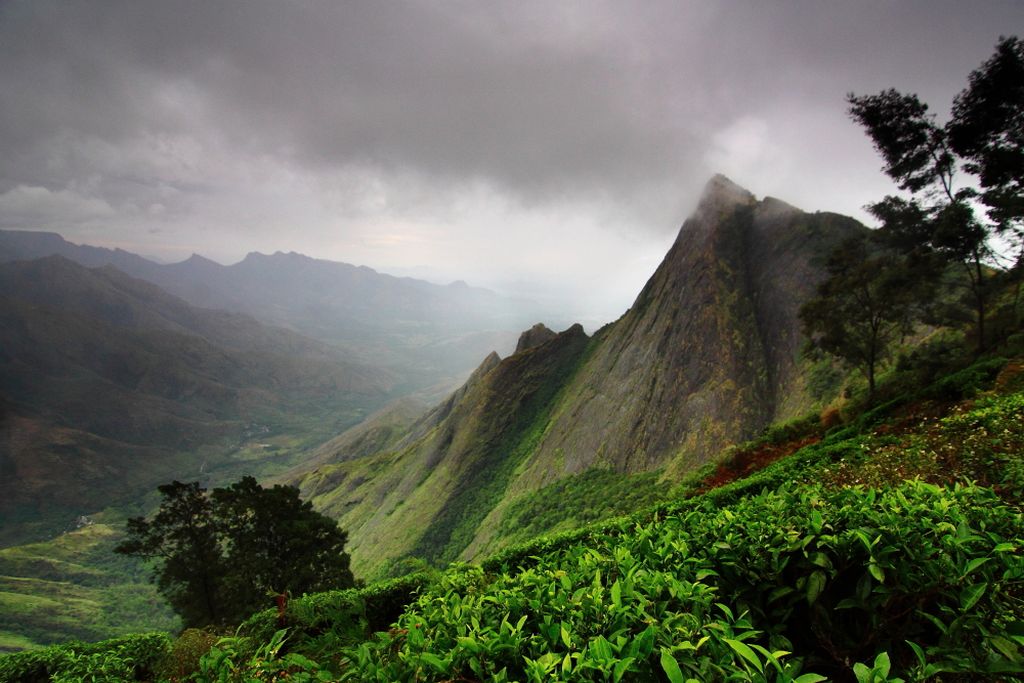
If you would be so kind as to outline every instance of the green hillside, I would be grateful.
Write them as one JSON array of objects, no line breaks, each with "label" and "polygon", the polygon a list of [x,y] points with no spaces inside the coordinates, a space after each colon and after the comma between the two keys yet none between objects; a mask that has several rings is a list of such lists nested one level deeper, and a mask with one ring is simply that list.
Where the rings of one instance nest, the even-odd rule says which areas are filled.
[{"label": "green hillside", "polygon": [[[798,311],[823,275],[821,264],[830,249],[850,235],[867,232],[857,221],[833,214],[803,212],[775,198],[759,199],[720,175],[708,182],[699,207],[680,229],[675,243],[627,313],[588,337],[578,325],[556,334],[541,324],[523,333],[517,351],[504,359],[489,355],[466,384],[442,405],[372,451],[364,442],[339,443],[285,478],[318,507],[350,532],[353,566],[358,574],[371,579],[390,575],[392,564],[413,556],[437,563],[478,559],[528,535],[588,521],[600,515],[627,512],[633,503],[653,501],[724,448],[751,438],[772,423],[800,417],[833,397],[840,382],[813,382],[816,364],[803,356]],[[572,514],[523,514],[546,495],[555,493]]]},{"label": "green hillside", "polygon": [[[1021,363],[994,359],[976,364],[908,394],[899,389],[914,378],[896,373],[888,379],[889,402],[830,428],[793,425],[723,454],[720,462],[673,493],[672,499],[630,515],[531,540],[472,565],[455,564],[443,573],[416,574],[363,588],[293,599],[281,624],[274,610],[254,615],[235,636],[221,640],[199,663],[195,643],[215,640],[189,631],[174,643],[149,639],[145,656],[129,640],[86,646],[59,647],[0,658],[0,669],[11,681],[29,670],[70,671],[83,658],[133,681],[192,664],[200,681],[298,680],[416,681],[687,680],[815,681],[822,680],[999,680],[1024,670],[1024,547],[1024,516],[1024,375]],[[757,460],[771,461],[768,465],[723,484]]]},{"label": "green hillside", "polygon": [[178,627],[178,618],[165,603],[149,580],[148,572],[135,561],[113,553],[113,549],[120,537],[120,531],[103,524],[91,524],[47,542],[0,549],[0,651],[22,649],[65,640],[94,640],[156,628],[170,631]]},{"label": "green hillside", "polygon": [[10,294],[0,299],[0,471],[10,486],[0,505],[0,546],[47,538],[68,528],[78,515],[92,514],[112,504],[131,504],[159,484],[175,478],[202,477],[244,461],[258,468],[261,461],[279,469],[295,464],[289,457],[304,444],[316,445],[354,424],[389,398],[394,380],[384,371],[350,362],[335,350],[284,329],[268,327],[245,315],[195,308],[144,281],[132,279],[111,268],[87,269],[59,256],[39,260],[0,264],[0,289]]}]

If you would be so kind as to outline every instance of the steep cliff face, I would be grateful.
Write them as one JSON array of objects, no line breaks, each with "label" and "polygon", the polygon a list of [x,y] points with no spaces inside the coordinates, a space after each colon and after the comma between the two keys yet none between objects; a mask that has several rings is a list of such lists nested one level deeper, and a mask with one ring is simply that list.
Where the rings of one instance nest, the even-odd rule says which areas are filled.
[{"label": "steep cliff face", "polygon": [[682,472],[703,463],[727,444],[749,438],[770,422],[794,416],[810,408],[798,362],[801,339],[797,312],[820,278],[819,258],[844,235],[863,228],[853,220],[830,214],[806,214],[775,199],[758,200],[723,176],[710,180],[697,211],[683,226],[668,255],[623,318],[599,333],[599,346],[575,378],[518,486],[529,489],[558,477],[601,466],[628,473],[663,468]]},{"label": "steep cliff face", "polygon": [[532,452],[559,393],[578,366],[590,340],[578,324],[540,344],[502,360],[492,353],[459,391],[410,427],[407,437],[382,453],[340,462],[346,454],[336,454],[334,463],[323,463],[312,472],[292,476],[299,484],[304,497],[338,520],[350,533],[353,568],[364,575],[378,573],[394,560],[413,555],[439,562],[455,560],[473,537],[481,521],[505,493],[518,468]]},{"label": "steep cliff face", "polygon": [[501,517],[517,498],[558,480],[597,468],[624,473],[660,472],[671,480],[694,469],[730,444],[747,439],[772,422],[799,415],[811,407],[799,358],[801,338],[797,313],[820,279],[822,258],[833,245],[864,226],[835,214],[806,214],[774,198],[760,200],[722,176],[710,180],[696,213],[682,226],[676,241],[629,311],[589,339],[578,326],[557,335],[540,324],[522,335],[516,354],[503,360],[490,356],[465,386],[415,424],[400,443],[388,452],[322,468],[304,479],[305,492],[351,531],[355,567],[370,572],[409,553],[433,560],[469,559],[500,546]]}]

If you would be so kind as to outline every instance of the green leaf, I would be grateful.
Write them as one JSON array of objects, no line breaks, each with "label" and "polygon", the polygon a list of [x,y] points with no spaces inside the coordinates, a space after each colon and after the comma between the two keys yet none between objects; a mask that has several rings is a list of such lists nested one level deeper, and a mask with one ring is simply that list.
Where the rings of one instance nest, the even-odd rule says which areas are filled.
[{"label": "green leaf", "polygon": [[613,670],[613,683],[618,683],[634,661],[634,657],[628,657],[617,662]]},{"label": "green leaf", "polygon": [[992,559],[991,557],[980,557],[972,560],[968,563],[966,568],[964,572],[964,576],[967,576],[979,567]]},{"label": "green leaf", "polygon": [[808,577],[806,587],[806,597],[809,604],[813,604],[818,598],[823,591],[826,583],[826,576],[824,572],[820,571],[815,571]]},{"label": "green leaf", "polygon": [[812,510],[810,518],[810,526],[812,533],[819,534],[823,527],[823,519],[821,513],[817,510]]},{"label": "green leaf", "polygon": [[869,573],[880,583],[884,583],[885,579],[885,575],[883,569],[875,562],[873,561],[869,563],[868,568]]},{"label": "green leaf", "polygon": [[820,683],[828,680],[826,677],[812,673],[806,673],[799,676],[793,680],[793,683]]},{"label": "green leaf", "polygon": [[915,654],[920,666],[923,667],[927,665],[926,656],[923,649],[918,645],[911,641],[907,640],[905,641]]},{"label": "green leaf", "polygon": [[592,642],[590,648],[596,659],[603,662],[613,658],[613,651],[609,642],[603,636],[599,636],[594,640]]},{"label": "green leaf", "polygon": [[887,652],[882,652],[876,656],[873,666],[873,673],[880,675],[884,679],[888,678],[891,667],[891,662]]},{"label": "green leaf", "polygon": [[564,622],[560,629],[560,633],[561,639],[567,648],[572,648],[572,644],[569,632],[566,628]]},{"label": "green leaf", "polygon": [[1013,642],[1001,636],[993,636],[988,640],[996,649],[1012,662],[1017,663],[1021,663],[1021,657],[1018,648]]},{"label": "green leaf", "polygon": [[729,645],[733,650],[753,665],[759,671],[763,671],[763,664],[752,649],[744,643],[736,639],[723,638],[723,641]]},{"label": "green leaf", "polygon": [[672,655],[666,650],[662,650],[660,661],[663,670],[671,683],[684,683],[684,678],[681,670],[678,664]]},{"label": "green leaf", "polygon": [[616,578],[616,580],[612,585],[610,591],[612,602],[615,607],[620,608],[622,605],[621,593],[622,593],[620,582]]},{"label": "green leaf", "polygon": [[419,660],[428,664],[439,672],[444,673],[448,667],[447,663],[435,654],[428,652],[423,652],[419,654]]},{"label": "green leaf", "polygon": [[645,630],[638,635],[634,642],[635,646],[635,651],[638,658],[644,659],[650,655],[654,648],[656,630],[653,625],[649,625]]},{"label": "green leaf", "polygon": [[473,637],[460,636],[456,638],[460,648],[475,654],[480,652],[482,648],[479,642]]},{"label": "green leaf", "polygon": [[988,585],[987,581],[982,583],[973,584],[964,588],[961,592],[960,598],[961,602],[961,610],[968,610],[974,606],[980,599],[983,595]]},{"label": "green leaf", "polygon": [[874,677],[873,672],[864,664],[859,662],[854,664],[853,669],[855,675],[857,679],[858,683],[872,683]]}]

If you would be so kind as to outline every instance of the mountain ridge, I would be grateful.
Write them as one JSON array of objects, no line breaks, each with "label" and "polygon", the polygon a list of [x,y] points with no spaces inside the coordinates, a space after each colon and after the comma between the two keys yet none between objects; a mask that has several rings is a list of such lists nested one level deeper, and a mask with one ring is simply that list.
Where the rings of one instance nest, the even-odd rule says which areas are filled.
[{"label": "mountain ridge", "polygon": [[[807,214],[776,199],[760,200],[722,175],[711,179],[695,212],[681,227],[675,243],[626,313],[588,338],[574,328],[555,335],[542,325],[523,332],[519,350],[506,358],[489,357],[470,381],[433,410],[390,449],[335,465],[324,458],[314,476],[290,475],[307,496],[351,531],[354,568],[372,575],[406,554],[436,560],[470,559],[495,550],[503,513],[514,500],[560,479],[598,469],[627,474],[658,472],[675,479],[700,466],[725,446],[748,439],[773,421],[805,413],[815,402],[806,390],[797,311],[822,275],[820,260],[835,243],[865,228],[852,219],[832,214]],[[449,473],[469,472],[473,484],[436,479],[437,467]],[[576,339],[572,355],[552,365],[554,351],[569,338]],[[473,473],[485,463],[494,476],[483,482]],[[372,500],[372,525],[366,515],[353,513]],[[402,504],[384,493],[402,490]],[[463,492],[475,484],[481,493],[471,496]],[[349,483],[332,487],[337,476]]]},{"label": "mountain ridge", "polygon": [[301,423],[313,432],[350,427],[366,412],[380,407],[390,396],[396,382],[388,373],[345,360],[336,350],[288,330],[268,327],[248,316],[193,307],[148,282],[130,277],[109,266],[88,269],[58,255],[41,259],[0,264],[0,288],[9,294],[0,299],[0,395],[4,411],[0,426],[0,469],[12,485],[0,506],[0,543],[25,538],[26,533],[63,527],[67,520],[149,492],[156,484],[203,473],[202,463],[226,464],[254,430],[291,429]]},{"label": "mountain ridge", "polygon": [[197,254],[177,263],[159,264],[128,252],[70,243],[55,233],[0,230],[0,262],[60,255],[89,267],[110,265],[132,277],[146,280],[195,306],[245,313],[269,324],[288,328],[346,350],[349,354],[402,375],[412,391],[443,383],[454,386],[473,368],[478,359],[494,348],[512,350],[518,329],[537,314],[538,305],[532,302],[508,297],[458,281],[443,285],[412,278],[389,275],[365,266],[314,258],[294,252],[250,253],[238,263],[223,265]]}]

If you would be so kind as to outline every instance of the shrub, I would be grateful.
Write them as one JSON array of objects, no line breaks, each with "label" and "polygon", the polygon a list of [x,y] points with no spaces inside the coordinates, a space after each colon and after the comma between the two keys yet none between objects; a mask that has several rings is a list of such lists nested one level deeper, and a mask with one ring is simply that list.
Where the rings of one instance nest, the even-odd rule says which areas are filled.
[{"label": "shrub", "polygon": [[209,652],[219,639],[218,635],[208,630],[194,629],[186,629],[171,644],[167,652],[157,667],[160,679],[173,683],[188,681],[193,673],[199,670],[200,659]]},{"label": "shrub", "polygon": [[1016,542],[1024,532],[1024,522],[990,491],[969,485],[945,489],[918,481],[883,492],[851,488],[832,492],[812,486],[762,493],[722,507],[708,497],[658,519],[591,532],[580,543],[556,544],[517,572],[466,569],[425,592],[390,631],[347,651],[349,664],[342,677],[352,680],[620,680],[824,680],[801,672],[805,667],[839,677],[850,676],[849,662],[875,662],[874,670],[996,672],[1021,670],[1019,646],[1024,640],[1008,635],[1022,624],[1016,592],[1024,579],[1024,563]]},{"label": "shrub", "polygon": [[158,664],[168,648],[169,639],[166,634],[154,633],[126,636],[95,643],[70,642],[41,649],[16,653],[0,657],[0,680],[21,683],[77,683],[81,681],[89,681],[93,683],[120,683],[124,681],[151,680]]}]

